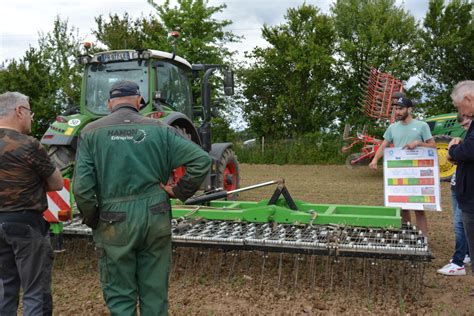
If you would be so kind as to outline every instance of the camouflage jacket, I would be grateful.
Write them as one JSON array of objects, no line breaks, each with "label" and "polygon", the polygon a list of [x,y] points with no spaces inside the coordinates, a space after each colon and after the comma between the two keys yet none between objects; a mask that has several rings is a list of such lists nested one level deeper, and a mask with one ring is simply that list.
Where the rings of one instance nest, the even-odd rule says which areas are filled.
[{"label": "camouflage jacket", "polygon": [[0,212],[32,211],[43,212],[47,207],[47,201],[45,185],[45,180],[52,175],[55,170],[55,166],[49,157],[46,151],[36,139],[11,129],[4,128],[0,128]]}]

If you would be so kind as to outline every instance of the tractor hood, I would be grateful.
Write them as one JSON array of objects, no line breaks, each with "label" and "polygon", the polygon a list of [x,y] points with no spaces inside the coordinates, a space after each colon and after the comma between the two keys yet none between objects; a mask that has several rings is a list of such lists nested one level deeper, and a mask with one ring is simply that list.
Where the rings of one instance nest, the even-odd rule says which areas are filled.
[{"label": "tractor hood", "polygon": [[47,145],[71,145],[75,147],[77,143],[77,139],[83,127],[93,120],[86,115],[78,114],[67,116],[58,116],[54,122],[50,126],[42,138],[40,143]]}]

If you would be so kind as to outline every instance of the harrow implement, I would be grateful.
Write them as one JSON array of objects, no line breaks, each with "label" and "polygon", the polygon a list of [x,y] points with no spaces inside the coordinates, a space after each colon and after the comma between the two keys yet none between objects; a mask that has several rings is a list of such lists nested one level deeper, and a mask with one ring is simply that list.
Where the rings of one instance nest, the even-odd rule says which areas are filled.
[{"label": "harrow implement", "polygon": [[[432,257],[426,238],[411,225],[401,226],[400,208],[371,206],[315,204],[293,199],[282,181],[271,181],[265,183],[229,192],[218,192],[188,200],[185,205],[172,200],[172,239],[174,247],[208,248],[226,251],[261,251],[265,253],[286,253],[342,257],[351,257],[398,260],[406,260],[412,262],[423,262],[430,261]],[[271,184],[279,184],[272,197],[258,202],[238,201],[217,201],[213,199]],[[80,219],[76,218],[71,222],[64,225],[64,235],[91,235],[91,230],[80,223]]]}]

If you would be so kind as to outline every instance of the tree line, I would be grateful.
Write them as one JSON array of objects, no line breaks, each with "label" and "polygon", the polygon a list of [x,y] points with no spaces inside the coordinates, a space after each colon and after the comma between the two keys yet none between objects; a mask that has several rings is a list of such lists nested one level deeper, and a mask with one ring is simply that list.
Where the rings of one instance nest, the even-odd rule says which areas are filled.
[{"label": "tree line", "polygon": [[[468,0],[453,0],[448,3],[442,0],[430,0],[428,10],[422,21],[416,21],[412,15],[392,0],[335,0],[327,15],[314,5],[306,4],[288,9],[281,24],[261,26],[261,35],[268,43],[268,47],[253,47],[245,56],[244,60],[237,60],[227,45],[242,40],[228,28],[234,22],[214,17],[226,10],[226,5],[210,6],[206,0],[179,0],[173,7],[168,0],[159,6],[150,0],[157,13],[134,18],[127,14],[96,17],[92,31],[99,44],[90,52],[103,50],[148,48],[170,51],[169,30],[178,30],[182,36],[177,40],[178,54],[192,63],[228,64],[236,70],[237,96],[220,104],[220,116],[214,119],[214,140],[229,140],[237,135],[229,127],[237,115],[242,115],[248,127],[241,137],[265,137],[269,139],[296,138],[313,133],[338,133],[344,123],[361,124],[367,121],[361,114],[357,100],[361,93],[360,88],[366,68],[370,65],[405,81],[415,76],[417,83],[406,92],[410,96],[420,100],[417,110],[425,115],[453,112],[449,93],[454,84],[461,80],[474,79],[474,29],[473,24],[474,4]],[[38,48],[30,47],[21,57],[6,61],[0,69],[0,91],[19,91],[30,96],[36,120],[32,133],[41,136],[55,116],[74,104],[79,104],[82,69],[74,63],[75,57],[85,53],[77,29],[57,16],[52,32],[39,34]]]}]

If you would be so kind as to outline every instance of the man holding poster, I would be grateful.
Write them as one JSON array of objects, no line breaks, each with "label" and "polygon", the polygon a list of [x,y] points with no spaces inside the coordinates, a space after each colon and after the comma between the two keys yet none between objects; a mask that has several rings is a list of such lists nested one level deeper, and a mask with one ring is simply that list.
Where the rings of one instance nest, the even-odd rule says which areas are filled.
[{"label": "man holding poster", "polygon": [[[390,125],[383,135],[384,139],[368,167],[376,171],[378,161],[383,155],[385,148],[393,143],[395,148],[414,149],[417,147],[423,147],[436,148],[436,144],[430,131],[428,123],[413,119],[412,112],[413,102],[401,94],[394,101],[394,111],[396,122]],[[415,213],[417,226],[422,231],[425,236],[427,235],[427,219],[424,211],[417,210]],[[410,210],[402,210],[402,222],[406,223],[411,221]]]}]

